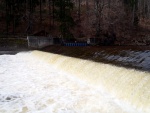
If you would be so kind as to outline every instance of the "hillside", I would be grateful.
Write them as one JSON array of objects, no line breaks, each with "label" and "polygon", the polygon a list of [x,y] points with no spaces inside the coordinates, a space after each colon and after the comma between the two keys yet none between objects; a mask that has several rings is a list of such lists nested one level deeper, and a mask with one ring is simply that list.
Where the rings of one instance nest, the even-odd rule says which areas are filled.
[{"label": "hillside", "polygon": [[[74,38],[80,41],[84,41],[88,38],[101,38],[102,40],[114,38],[115,42],[111,44],[120,45],[150,45],[150,17],[149,13],[150,9],[150,5],[148,0],[140,1],[138,2],[137,9],[132,9],[132,7],[125,3],[120,0],[113,0],[115,1],[108,0],[104,1],[102,0],[96,1],[98,0],[73,0],[74,7],[70,14],[76,25],[68,29],[73,35]],[[54,13],[53,6],[53,1],[46,0],[40,3],[40,1],[34,8],[34,12],[31,13],[29,6],[32,5],[26,3],[25,7],[24,3],[20,11],[16,10],[12,10],[12,12],[9,11],[10,9],[5,7],[5,2],[2,0],[0,3],[1,8],[0,9],[0,37],[3,38],[12,36],[13,37],[26,37],[26,34],[31,35],[39,31],[44,30],[54,37],[58,37],[63,36],[59,29],[60,23],[54,17]],[[6,19],[6,13],[7,9],[12,18],[9,20]],[[14,3],[14,7],[18,3]],[[146,3],[148,5],[142,5]],[[40,0],[35,0],[38,1]],[[136,3],[135,6],[136,8]]]}]

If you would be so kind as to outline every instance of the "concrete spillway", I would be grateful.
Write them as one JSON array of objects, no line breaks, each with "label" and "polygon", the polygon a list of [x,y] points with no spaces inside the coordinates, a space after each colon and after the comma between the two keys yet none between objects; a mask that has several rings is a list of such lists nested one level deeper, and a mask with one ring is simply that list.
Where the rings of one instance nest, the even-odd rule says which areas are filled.
[{"label": "concrete spillway", "polygon": [[0,68],[0,112],[5,113],[15,112],[27,113],[25,112],[34,113],[48,113],[52,112],[63,113],[97,113],[95,112],[102,113],[150,113],[150,73],[138,71],[133,69],[127,69],[122,67],[118,67],[111,65],[84,60],[55,54],[42,52],[38,51],[33,51],[28,53],[20,53],[14,56],[4,55],[0,56],[1,67]]}]

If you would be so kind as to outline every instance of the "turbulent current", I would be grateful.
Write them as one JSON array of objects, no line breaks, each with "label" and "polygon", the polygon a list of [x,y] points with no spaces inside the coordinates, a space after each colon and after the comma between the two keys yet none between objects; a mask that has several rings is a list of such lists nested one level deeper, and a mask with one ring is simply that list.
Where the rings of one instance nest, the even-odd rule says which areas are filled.
[{"label": "turbulent current", "polygon": [[42,52],[38,51],[33,51],[29,52],[19,53],[15,55],[0,55],[0,113],[150,113],[150,72],[145,72],[139,71],[132,69],[128,69],[107,64],[93,62],[91,61],[74,58],[55,54]]}]

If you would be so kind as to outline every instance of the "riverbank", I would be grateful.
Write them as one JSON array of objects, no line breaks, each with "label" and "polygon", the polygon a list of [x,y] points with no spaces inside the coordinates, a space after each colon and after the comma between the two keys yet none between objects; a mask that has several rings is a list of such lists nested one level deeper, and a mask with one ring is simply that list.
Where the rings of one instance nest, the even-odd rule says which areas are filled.
[{"label": "riverbank", "polygon": [[2,55],[7,54],[12,55],[16,54],[20,52],[26,52],[30,50],[28,48],[24,48],[10,47],[0,47],[0,55]]},{"label": "riverbank", "polygon": [[28,44],[26,39],[22,38],[16,38],[18,39],[14,38],[1,38],[0,41],[0,51],[23,51],[28,50]]}]

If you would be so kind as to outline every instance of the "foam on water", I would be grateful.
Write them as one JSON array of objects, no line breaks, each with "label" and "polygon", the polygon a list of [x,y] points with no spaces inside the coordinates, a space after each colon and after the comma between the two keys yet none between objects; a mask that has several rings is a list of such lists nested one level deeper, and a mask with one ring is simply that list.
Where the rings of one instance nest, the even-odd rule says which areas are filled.
[{"label": "foam on water", "polygon": [[150,74],[148,73],[131,70],[103,64],[100,64],[84,60],[53,54],[36,51],[26,53],[20,53],[16,55],[1,55],[0,58],[0,113],[149,113],[150,103],[150,94],[149,90],[150,86]]}]

